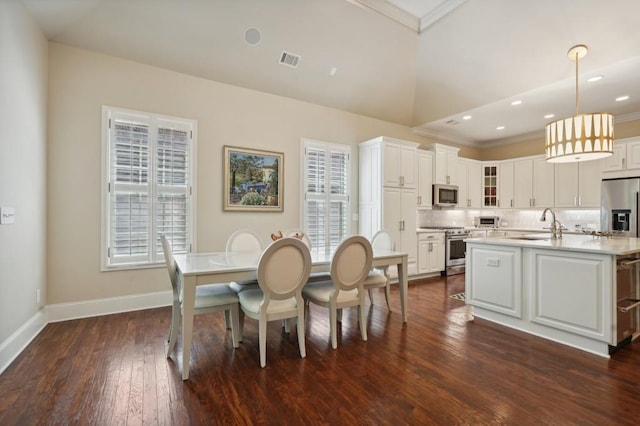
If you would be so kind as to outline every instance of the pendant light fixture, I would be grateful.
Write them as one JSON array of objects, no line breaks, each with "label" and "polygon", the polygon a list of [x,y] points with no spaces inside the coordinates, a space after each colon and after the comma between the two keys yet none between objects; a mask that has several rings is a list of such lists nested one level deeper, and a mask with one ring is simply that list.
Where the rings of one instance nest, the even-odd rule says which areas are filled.
[{"label": "pendant light fixture", "polygon": [[614,131],[613,126],[613,115],[609,113],[599,113],[579,114],[578,109],[579,98],[578,83],[578,61],[586,56],[588,51],[587,46],[583,45],[578,45],[571,48],[568,52],[568,57],[576,62],[576,73],[575,77],[576,93],[576,112],[575,116],[551,122],[546,127],[546,138],[545,151],[547,161],[555,163],[572,162],[594,160],[603,158],[613,154]]}]

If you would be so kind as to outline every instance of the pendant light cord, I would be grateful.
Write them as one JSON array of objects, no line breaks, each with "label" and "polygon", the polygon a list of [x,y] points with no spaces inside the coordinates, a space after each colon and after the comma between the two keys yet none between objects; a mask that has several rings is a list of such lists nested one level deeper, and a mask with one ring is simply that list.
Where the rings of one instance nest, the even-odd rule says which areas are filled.
[{"label": "pendant light cord", "polygon": [[576,116],[578,116],[579,95],[578,86],[578,66],[579,58],[579,54],[576,50],[575,56],[576,55],[575,61],[576,63],[575,79],[576,91]]}]

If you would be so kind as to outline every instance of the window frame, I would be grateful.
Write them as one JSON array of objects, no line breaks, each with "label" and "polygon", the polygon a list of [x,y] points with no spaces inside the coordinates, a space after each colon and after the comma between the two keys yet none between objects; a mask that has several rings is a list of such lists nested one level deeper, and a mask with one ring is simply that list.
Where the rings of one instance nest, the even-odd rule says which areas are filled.
[{"label": "window frame", "polygon": [[[346,217],[346,237],[352,234],[353,189],[353,148],[351,145],[328,142],[305,138],[301,138],[302,146],[300,158],[301,190],[300,188],[301,198],[300,213],[302,228],[308,235],[307,200],[307,149],[311,147],[325,150],[329,152],[334,151],[345,153],[348,155],[347,162],[346,192],[347,203],[345,215]],[[326,214],[325,225],[326,229],[330,229],[327,225],[330,220],[330,203],[331,195],[328,191],[325,198],[326,200]],[[331,250],[330,235],[328,234],[325,239],[325,255],[332,255],[333,251]],[[312,245],[312,251],[318,252],[318,247]],[[329,188],[329,175],[327,172],[327,181],[325,184]],[[331,163],[327,162],[327,168]],[[339,196],[344,198],[344,195]]]},{"label": "window frame", "polygon": [[[111,178],[111,124],[114,119],[121,118],[136,120],[149,124],[151,129],[156,129],[164,123],[186,130],[190,132],[190,139],[188,153],[189,159],[187,164],[186,203],[187,212],[186,217],[186,252],[190,252],[196,248],[196,221],[197,203],[196,194],[197,158],[197,121],[190,119],[102,105],[102,141],[101,208],[101,271],[130,270],[164,267],[165,263],[164,257],[151,249],[146,255],[147,259],[139,262],[119,263],[110,263],[110,256],[111,244],[110,233],[112,225],[111,216],[111,194],[110,189],[114,187]],[[157,227],[155,223],[158,188],[163,186],[156,183],[157,153],[157,134],[150,132],[149,143],[149,190],[148,195],[150,199],[149,233],[157,232]],[[156,244],[151,243],[151,248]]]}]

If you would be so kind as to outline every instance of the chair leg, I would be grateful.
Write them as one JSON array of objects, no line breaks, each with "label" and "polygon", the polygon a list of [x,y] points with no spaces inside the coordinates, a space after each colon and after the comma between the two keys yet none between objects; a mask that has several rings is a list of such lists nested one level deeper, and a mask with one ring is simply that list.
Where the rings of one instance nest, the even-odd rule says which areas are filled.
[{"label": "chair leg", "polygon": [[337,348],[337,317],[341,310],[337,310],[334,306],[329,308],[330,322],[330,332],[332,348],[335,349]]},{"label": "chair leg", "polygon": [[229,310],[225,310],[225,317],[228,312],[230,313],[233,345],[234,349],[239,347],[239,343],[241,338],[239,330],[240,329],[239,324],[239,307],[237,303],[231,306]]},{"label": "chair leg", "polygon": [[172,310],[172,317],[168,339],[168,345],[167,352],[166,356],[169,357],[176,345],[179,326],[181,313],[179,305],[174,304]]},{"label": "chair leg", "polygon": [[389,304],[390,292],[390,285],[388,282],[385,287],[385,297],[388,310],[391,312],[390,303]]},{"label": "chair leg", "polygon": [[224,313],[225,321],[225,325],[227,329],[228,329],[232,328],[232,324],[231,321],[230,314],[229,310],[225,310]]},{"label": "chair leg", "polygon": [[290,326],[289,319],[283,319],[282,321],[282,325],[284,329],[285,333],[290,333]]},{"label": "chair leg", "polygon": [[373,293],[371,288],[368,289],[368,293],[370,301],[370,302],[373,306],[374,303],[373,302]]},{"label": "chair leg", "polygon": [[244,320],[245,316],[244,311],[240,308],[238,312],[239,326],[238,332],[239,338],[238,336],[238,341],[241,342],[243,341],[243,332]]},{"label": "chair leg", "polygon": [[259,340],[260,362],[261,368],[264,368],[266,365],[266,342],[267,324],[266,315],[263,319],[262,316],[259,321]]},{"label": "chair leg", "polygon": [[361,334],[363,341],[367,341],[367,335],[365,317],[364,306],[363,308],[364,302],[364,298],[361,298],[361,303],[358,307],[359,320],[360,326]]},{"label": "chair leg", "polygon": [[301,358],[306,358],[305,333],[304,310],[304,306],[298,306],[298,317],[296,318],[297,322],[297,330],[299,347],[300,353]]}]

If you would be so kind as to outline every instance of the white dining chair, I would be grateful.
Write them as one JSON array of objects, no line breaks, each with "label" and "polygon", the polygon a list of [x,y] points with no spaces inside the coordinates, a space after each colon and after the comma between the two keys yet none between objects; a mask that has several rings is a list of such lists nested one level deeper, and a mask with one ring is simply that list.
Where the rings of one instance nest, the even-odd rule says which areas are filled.
[{"label": "white dining chair", "polygon": [[297,328],[300,357],[306,358],[305,339],[304,303],[301,292],[303,287],[307,281],[311,268],[311,256],[308,248],[300,239],[284,237],[275,241],[261,255],[258,265],[257,274],[259,289],[255,289],[243,291],[238,294],[241,308],[240,319],[240,333],[243,333],[244,314],[259,321],[259,337],[260,365],[264,368],[266,364],[266,337],[268,321],[282,320],[297,318]]},{"label": "white dining chair", "polygon": [[[261,253],[265,248],[265,244],[258,234],[252,230],[248,229],[239,229],[232,233],[228,239],[226,245],[226,253],[250,252]],[[237,293],[245,290],[258,288],[257,280],[247,280],[243,281],[234,281],[230,283],[230,288]]]},{"label": "white dining chair", "polygon": [[[239,325],[239,302],[237,294],[229,288],[229,284],[210,284],[208,285],[200,285],[196,287],[194,315],[220,311],[224,311],[230,319],[232,332],[233,347],[237,348],[241,339],[241,333]],[[172,316],[168,338],[167,358],[174,349],[177,340],[177,336],[182,315],[182,294],[178,277],[176,264],[173,255],[170,243],[165,235],[161,235],[161,240],[165,261],[168,271],[173,293]]]},{"label": "white dining chair", "polygon": [[339,310],[348,307],[357,306],[362,340],[367,341],[366,325],[364,315],[364,281],[368,274],[371,267],[373,257],[371,244],[367,239],[361,236],[354,236],[344,239],[337,249],[331,261],[331,281],[304,286],[302,293],[304,299],[312,303],[327,307],[329,311],[331,342],[333,348],[337,349],[337,326]]},{"label": "white dining chair", "polygon": [[[389,300],[390,294],[390,280],[388,270],[388,265],[380,267],[376,267],[371,270],[365,280],[363,286],[365,290],[367,290],[371,304],[373,304],[373,300],[372,289],[385,287],[385,297],[388,310],[391,311]],[[380,250],[395,251],[395,243],[392,236],[388,231],[380,230],[372,238],[371,243],[373,250],[376,251],[376,249]]]},{"label": "white dining chair", "polygon": [[[298,228],[289,229],[283,233],[288,237],[296,237],[296,235],[302,235],[302,238],[298,238],[306,244],[310,251],[312,251],[312,244],[311,240],[305,232]],[[311,273],[308,280],[308,283],[324,282],[330,280],[331,278],[329,273],[321,272],[317,272],[315,273]]]}]

